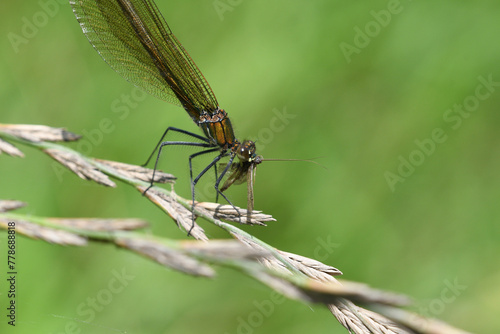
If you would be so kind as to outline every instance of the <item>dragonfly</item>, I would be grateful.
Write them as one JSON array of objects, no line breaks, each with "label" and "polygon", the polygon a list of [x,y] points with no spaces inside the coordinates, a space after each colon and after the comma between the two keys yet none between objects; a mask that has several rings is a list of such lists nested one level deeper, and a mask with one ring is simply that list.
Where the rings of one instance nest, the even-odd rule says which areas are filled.
[{"label": "dragonfly", "polygon": [[[250,140],[239,141],[236,137],[230,120],[226,111],[220,107],[209,84],[185,49],[174,35],[153,0],[70,0],[73,11],[85,35],[96,50],[111,67],[127,80],[155,97],[183,107],[194,122],[202,131],[202,135],[174,127],[168,127],[148,159],[146,165],[158,149],[154,169],[158,169],[158,162],[163,148],[174,145],[195,146],[201,150],[189,156],[190,182],[191,186],[193,225],[194,227],[195,186],[203,175],[213,167],[215,170],[216,180],[214,185],[217,197],[220,195],[239,212],[223,192],[232,185],[248,182],[247,219],[249,219],[254,206],[253,186],[256,166],[263,161],[262,156],[257,155],[255,142]],[[193,178],[192,159],[209,153],[219,153],[197,176]],[[170,132],[177,132],[188,136],[193,141],[163,141]],[[230,157],[221,174],[217,176],[217,166],[224,157]],[[153,186],[154,173],[151,183],[144,193]],[[221,187],[222,181],[227,174],[227,178]]]}]

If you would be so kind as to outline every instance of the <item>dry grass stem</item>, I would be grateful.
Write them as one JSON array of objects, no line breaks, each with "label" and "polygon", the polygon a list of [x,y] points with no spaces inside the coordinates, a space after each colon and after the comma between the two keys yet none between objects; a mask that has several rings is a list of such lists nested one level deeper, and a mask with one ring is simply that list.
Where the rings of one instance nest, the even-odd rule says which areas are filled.
[{"label": "dry grass stem", "polygon": [[323,293],[326,295],[332,295],[345,298],[358,303],[365,304],[376,304],[398,306],[406,306],[410,305],[411,301],[407,296],[400,294],[374,289],[365,284],[346,281],[337,282],[339,281],[323,282],[315,280],[309,280],[308,283],[309,288],[314,291]]},{"label": "dry grass stem", "polygon": [[7,142],[2,139],[0,139],[0,154],[3,153],[5,153],[11,156],[20,157],[24,157],[24,154],[16,147],[8,142]]},{"label": "dry grass stem", "polygon": [[[284,275],[290,275],[294,273],[300,273],[299,269],[295,267],[285,258],[281,257],[280,253],[274,248],[271,248],[273,252],[271,256],[264,257],[259,260],[264,266],[268,268]],[[249,247],[255,249],[259,251],[265,251],[269,249],[264,245],[258,241],[250,235],[248,235],[245,233],[235,232],[231,232],[233,237]],[[278,256],[275,255],[278,254]]]},{"label": "dry grass stem", "polygon": [[[261,211],[253,210],[249,216],[248,210],[237,207],[235,208],[230,205],[224,205],[216,203],[204,202],[195,202],[195,208],[199,210],[201,208],[206,210],[206,214],[210,215],[214,217],[214,219],[222,219],[228,221],[240,223],[242,224],[267,226],[265,222],[276,221],[271,215],[265,214]],[[189,201],[189,204],[192,204],[192,201]]]},{"label": "dry grass stem", "polygon": [[453,327],[446,323],[436,319],[431,318],[427,318],[412,312],[399,308],[381,305],[377,305],[373,307],[375,311],[387,317],[412,329],[417,333],[440,334],[444,333],[449,334],[470,334],[470,333]]},{"label": "dry grass stem", "polygon": [[340,299],[334,304],[329,304],[328,307],[332,313],[337,319],[350,333],[361,334],[417,334],[417,333],[393,321],[378,314],[357,306],[350,301],[345,299]]},{"label": "dry grass stem", "polygon": [[[187,233],[189,230],[191,235],[197,240],[207,241],[208,239],[203,229],[192,220],[192,212],[177,202],[172,196],[168,196],[158,188],[154,187],[147,191],[144,195],[164,211],[177,223],[178,227],[183,229]],[[136,187],[142,194],[147,188],[147,186],[138,186]]]},{"label": "dry grass stem", "polygon": [[71,132],[67,131],[63,128],[57,128],[40,125],[18,124],[0,124],[0,131],[2,132],[18,138],[33,142],[44,142],[73,141],[77,140],[82,137]]},{"label": "dry grass stem", "polygon": [[[144,167],[106,160],[94,159],[95,162],[102,165],[115,170],[117,174],[121,175],[125,178],[134,179],[150,183],[153,175],[153,170]],[[176,178],[171,174],[165,173],[157,169],[154,176],[154,183],[174,183]]]},{"label": "dry grass stem", "polygon": [[76,219],[62,218],[47,218],[47,221],[55,225],[58,225],[70,228],[80,229],[90,231],[99,231],[104,232],[119,231],[134,230],[148,227],[149,225],[146,221],[138,219],[119,219],[83,218]]},{"label": "dry grass stem", "polygon": [[240,259],[253,260],[269,255],[268,251],[259,251],[248,247],[235,240],[212,240],[208,243],[203,243],[195,241],[187,240],[180,243],[185,252],[194,256],[203,257],[214,259],[216,258],[220,260],[236,260]]},{"label": "dry grass stem", "polygon": [[45,149],[44,150],[47,154],[79,176],[81,178],[87,180],[92,180],[100,184],[110,187],[116,187],[116,184],[110,180],[108,176],[99,170],[93,165],[79,155],[69,151],[51,148]]},{"label": "dry grass stem", "polygon": [[120,238],[116,240],[116,244],[120,246],[134,251],[139,254],[149,258],[163,265],[171,268],[191,275],[198,276],[212,277],[215,273],[213,269],[199,261],[175,249],[171,248],[160,242],[146,238],[142,239],[138,238]]},{"label": "dry grass stem", "polygon": [[23,201],[9,200],[0,200],[0,213],[9,211],[13,210],[26,206],[26,203],[22,202]]},{"label": "dry grass stem", "polygon": [[[87,244],[87,239],[76,234],[66,231],[43,226],[27,221],[15,219],[16,227],[16,232],[31,238],[43,240],[47,242],[62,245],[83,246]],[[12,220],[0,217],[0,227],[7,230],[7,223],[14,220]]]},{"label": "dry grass stem", "polygon": [[[326,282],[337,281],[332,276],[342,275],[342,272],[336,268],[322,263],[316,260],[291,253],[272,248],[274,253],[270,256],[261,259],[262,264],[271,269],[286,274],[301,273],[316,280]],[[232,233],[235,238],[250,247],[259,250],[268,250],[270,246],[266,245],[264,247],[262,242],[259,242],[253,237],[243,233]]]},{"label": "dry grass stem", "polygon": [[314,279],[321,281],[328,281],[332,280],[332,276],[337,276],[342,275],[342,272],[336,268],[322,263],[316,260],[305,257],[295,254],[283,251],[279,251],[282,255],[288,259],[299,270],[307,276]]}]

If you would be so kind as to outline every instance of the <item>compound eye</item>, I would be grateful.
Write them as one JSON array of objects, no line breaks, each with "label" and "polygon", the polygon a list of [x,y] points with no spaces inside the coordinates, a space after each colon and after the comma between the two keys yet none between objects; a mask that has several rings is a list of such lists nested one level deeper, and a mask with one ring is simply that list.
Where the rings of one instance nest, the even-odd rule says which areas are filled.
[{"label": "compound eye", "polygon": [[240,160],[245,161],[250,161],[251,159],[255,154],[255,150],[256,150],[254,141],[246,140],[240,146],[237,151],[237,155]]},{"label": "compound eye", "polygon": [[249,151],[244,147],[242,146],[238,149],[237,154],[238,158],[243,161],[248,161],[249,159]]}]

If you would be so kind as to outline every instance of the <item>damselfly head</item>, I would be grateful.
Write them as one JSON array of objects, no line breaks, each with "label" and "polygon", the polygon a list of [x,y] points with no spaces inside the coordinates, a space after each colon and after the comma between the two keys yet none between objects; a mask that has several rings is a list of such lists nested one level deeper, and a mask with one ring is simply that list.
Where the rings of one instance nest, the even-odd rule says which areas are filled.
[{"label": "damselfly head", "polygon": [[256,149],[255,142],[250,140],[245,140],[238,146],[236,150],[236,154],[240,160],[240,161],[245,162],[249,162],[255,164],[259,164],[263,161],[262,156],[260,156],[256,154]]}]

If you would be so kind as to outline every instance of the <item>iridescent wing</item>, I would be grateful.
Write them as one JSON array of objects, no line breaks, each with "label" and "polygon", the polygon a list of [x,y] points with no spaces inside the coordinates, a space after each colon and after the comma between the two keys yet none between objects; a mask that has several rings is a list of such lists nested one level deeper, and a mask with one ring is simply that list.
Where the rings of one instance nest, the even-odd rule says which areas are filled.
[{"label": "iridescent wing", "polygon": [[[223,185],[220,189],[221,193],[228,189],[231,185],[236,184],[241,184],[247,181],[247,172],[251,166],[251,162],[244,162],[238,161],[240,162],[233,162],[227,174],[228,175]],[[228,165],[223,163],[218,165],[220,169],[223,169]]]},{"label": "iridescent wing", "polygon": [[196,123],[200,114],[204,110],[210,114],[217,109],[218,103],[209,85],[187,52],[173,34],[153,1],[149,0],[71,0],[70,3],[84,33],[90,42],[106,62],[116,71],[129,81],[154,96],[171,103],[183,106]]}]

